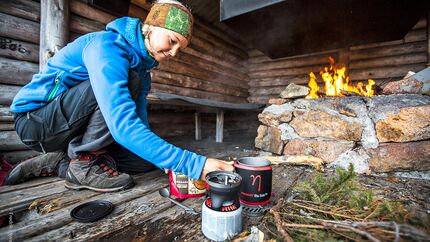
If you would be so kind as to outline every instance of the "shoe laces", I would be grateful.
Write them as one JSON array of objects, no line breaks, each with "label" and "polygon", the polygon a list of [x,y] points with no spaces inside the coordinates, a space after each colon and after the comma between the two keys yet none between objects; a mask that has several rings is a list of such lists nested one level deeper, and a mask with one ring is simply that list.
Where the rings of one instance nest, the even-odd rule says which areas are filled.
[{"label": "shoe laces", "polygon": [[100,154],[102,155],[92,155],[92,159],[88,162],[88,168],[89,168],[86,173],[85,176],[87,176],[92,166],[98,165],[100,170],[103,172],[107,172],[110,176],[117,176],[121,174],[116,170],[116,164],[113,158],[108,155]]}]

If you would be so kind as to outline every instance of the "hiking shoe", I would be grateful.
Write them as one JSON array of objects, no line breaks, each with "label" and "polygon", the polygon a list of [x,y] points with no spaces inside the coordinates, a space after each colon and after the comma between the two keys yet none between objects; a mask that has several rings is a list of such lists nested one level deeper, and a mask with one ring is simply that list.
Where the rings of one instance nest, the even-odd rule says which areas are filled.
[{"label": "hiking shoe", "polygon": [[57,175],[57,167],[60,161],[68,159],[67,155],[63,152],[51,152],[53,153],[48,153],[37,156],[21,162],[17,165],[10,171],[5,179],[5,185],[13,185],[18,184],[36,177],[54,176]]},{"label": "hiking shoe", "polygon": [[116,169],[115,161],[110,156],[103,154],[90,154],[86,155],[82,155],[77,159],[72,159],[67,172],[65,186],[66,188],[79,190],[82,189],[88,189],[100,192],[112,192],[129,188],[134,185],[134,181],[130,175],[123,173],[119,173]]}]

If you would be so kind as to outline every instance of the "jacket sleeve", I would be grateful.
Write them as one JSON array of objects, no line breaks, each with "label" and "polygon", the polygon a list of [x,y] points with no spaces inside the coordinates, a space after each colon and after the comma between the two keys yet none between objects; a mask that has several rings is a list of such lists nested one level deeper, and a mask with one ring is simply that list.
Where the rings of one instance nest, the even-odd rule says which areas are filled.
[{"label": "jacket sleeve", "polygon": [[140,75],[140,79],[142,83],[140,91],[136,101],[136,112],[137,114],[148,128],[150,128],[149,121],[148,122],[147,103],[147,96],[149,93],[151,86],[151,78],[150,73],[146,71],[142,71],[143,74]]},{"label": "jacket sleeve", "polygon": [[95,97],[108,127],[113,137],[117,142],[137,155],[161,168],[166,168],[170,170],[180,172],[194,179],[199,179],[207,158],[187,150],[183,150],[165,141],[149,130],[147,126],[138,116],[135,103],[132,99],[128,87],[128,73],[130,66],[129,58],[130,54],[127,50],[127,47],[117,42],[100,38],[94,38],[83,51],[83,60],[89,74],[91,84]]}]

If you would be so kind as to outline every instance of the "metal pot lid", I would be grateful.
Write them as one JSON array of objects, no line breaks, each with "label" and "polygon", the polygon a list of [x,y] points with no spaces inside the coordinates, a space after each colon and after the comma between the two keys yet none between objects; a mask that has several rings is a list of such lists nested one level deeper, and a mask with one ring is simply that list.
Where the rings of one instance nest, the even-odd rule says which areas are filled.
[{"label": "metal pot lid", "polygon": [[112,212],[114,208],[114,206],[111,202],[104,200],[94,200],[96,201],[91,201],[80,205],[74,208],[70,213],[71,217],[77,221],[85,223],[92,222],[96,221],[104,217]]},{"label": "metal pot lid", "polygon": [[238,174],[234,172],[219,170],[218,171],[214,171],[210,172],[206,175],[206,181],[211,189],[212,188],[226,189],[239,187],[242,181],[242,177]]}]

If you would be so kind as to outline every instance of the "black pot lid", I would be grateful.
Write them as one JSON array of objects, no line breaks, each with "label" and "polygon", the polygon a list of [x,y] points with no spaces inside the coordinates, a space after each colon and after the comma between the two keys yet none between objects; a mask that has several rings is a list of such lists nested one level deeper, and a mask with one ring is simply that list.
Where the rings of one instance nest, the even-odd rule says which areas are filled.
[{"label": "black pot lid", "polygon": [[114,208],[114,206],[111,202],[104,200],[96,200],[94,201],[88,202],[80,205],[76,207],[72,210],[70,214],[72,218],[73,218],[77,221],[85,223],[89,222],[93,222],[98,220],[104,217],[112,212]]}]

